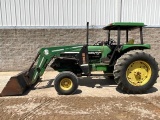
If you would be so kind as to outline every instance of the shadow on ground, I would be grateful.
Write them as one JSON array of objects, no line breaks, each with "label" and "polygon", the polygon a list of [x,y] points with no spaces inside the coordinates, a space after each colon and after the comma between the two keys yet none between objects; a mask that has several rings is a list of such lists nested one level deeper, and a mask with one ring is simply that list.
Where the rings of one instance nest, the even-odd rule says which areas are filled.
[{"label": "shadow on ground", "polygon": [[82,86],[92,87],[92,88],[96,87],[100,88],[107,87],[116,87],[117,85],[113,79],[108,79],[110,78],[105,79],[99,78],[81,78],[83,79],[79,79],[79,85]]},{"label": "shadow on ground", "polygon": [[[104,79],[100,78],[93,78],[87,77],[89,78],[85,77],[87,78],[79,78],[79,86],[85,86],[93,88],[97,87],[96,88],[112,87],[115,87],[116,91],[123,94],[127,94],[127,93],[122,91],[118,86],[117,88],[117,85],[113,79],[106,78],[108,79],[102,78]],[[54,87],[54,79],[50,79],[48,80],[40,80],[37,84],[26,91],[23,95],[27,95],[31,90],[42,89],[53,87]],[[150,89],[145,93],[143,94],[146,94],[153,93],[158,91],[158,89],[154,87],[153,87]],[[74,94],[78,94],[82,93],[82,90],[78,89]],[[46,82],[46,85],[42,86],[39,86],[39,84],[43,83],[41,82]]]},{"label": "shadow on ground", "polygon": [[[102,88],[105,87],[116,87],[117,85],[114,81],[113,79],[105,79],[93,78],[87,77],[89,78],[85,77],[87,78],[79,78],[79,82],[78,80],[79,84],[79,86],[83,86],[92,87],[92,88],[97,87],[97,85]],[[52,87],[54,87],[53,83],[54,81],[54,79],[49,79],[51,80],[42,80],[38,83],[36,84],[34,88],[37,89],[42,89]],[[38,87],[38,84],[42,82],[46,82],[48,83],[44,86],[42,86]]]},{"label": "shadow on ground", "polygon": [[[153,87],[151,88],[144,93],[140,93],[143,95],[144,94],[148,94],[157,92],[159,90],[155,87]],[[123,94],[129,94],[123,91],[118,87],[116,87],[116,91]],[[140,94],[139,93],[139,95],[140,95]]]},{"label": "shadow on ground", "polygon": [[[95,78],[87,77],[89,78],[85,77],[87,78],[79,78],[79,86],[85,86],[93,88],[97,87],[96,88],[111,87],[115,87],[117,86],[113,79],[108,79],[110,78],[106,79],[99,78]],[[23,95],[27,95],[31,90],[42,89],[53,87],[54,87],[54,79],[50,79],[46,80],[41,80],[36,84],[27,90],[25,92]],[[82,91],[78,89],[74,94],[80,94]],[[47,83],[42,86],[38,86],[42,83],[45,82]]]}]

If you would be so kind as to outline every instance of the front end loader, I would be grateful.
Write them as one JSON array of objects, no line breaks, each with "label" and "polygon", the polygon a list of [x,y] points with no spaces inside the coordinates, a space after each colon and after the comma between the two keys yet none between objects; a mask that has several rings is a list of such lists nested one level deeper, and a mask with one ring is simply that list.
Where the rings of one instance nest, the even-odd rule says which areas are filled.
[{"label": "front end loader", "polygon": [[[37,83],[40,78],[43,74],[50,61],[55,57],[57,57],[59,56],[61,52],[69,51],[82,48],[84,46],[79,45],[75,45],[73,46],[62,46],[58,47],[44,48],[41,49],[35,58],[29,69],[22,72],[17,75],[10,78],[10,79],[4,88],[1,93],[1,96],[21,95],[22,94],[26,91],[26,89],[32,86]],[[35,64],[36,60],[37,62],[38,61],[36,66]]]},{"label": "front end loader", "polygon": [[[31,65],[29,69],[21,73],[16,76],[11,77],[5,88],[4,88],[0,96],[18,95],[22,94],[30,87],[35,85],[43,74],[51,60],[55,60],[51,63],[51,67],[55,70],[59,72],[54,81],[54,87],[58,94],[67,95],[74,93],[78,87],[78,77],[84,76],[88,77],[93,76],[106,76],[114,79],[117,84],[118,88],[127,93],[131,93],[135,94],[144,93],[154,85],[157,79],[158,75],[158,65],[154,58],[144,50],[152,47],[148,44],[144,44],[143,39],[143,31],[144,23],[126,22],[116,22],[102,28],[108,32],[108,37],[106,41],[99,41],[94,44],[90,45],[88,39],[88,22],[87,25],[87,41],[85,45],[80,45],[64,46],[44,48],[40,49],[35,59]],[[134,43],[135,41],[133,38],[129,40],[130,36],[129,37],[129,32],[135,29],[139,29],[140,33],[140,43]],[[117,32],[117,40],[110,39],[112,35],[111,33],[112,31]],[[121,36],[121,31],[125,31],[126,35],[126,39],[122,43]],[[103,71],[104,74],[92,74],[92,71]]]}]

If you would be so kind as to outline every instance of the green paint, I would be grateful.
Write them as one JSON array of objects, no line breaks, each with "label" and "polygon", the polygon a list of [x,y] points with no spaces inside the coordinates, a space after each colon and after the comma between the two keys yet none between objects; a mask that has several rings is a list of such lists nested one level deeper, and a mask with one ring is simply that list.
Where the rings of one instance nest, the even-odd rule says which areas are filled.
[{"label": "green paint", "polygon": [[136,22],[115,22],[108,25],[109,26],[132,26],[143,27],[144,25],[144,23]]},{"label": "green paint", "polygon": [[47,66],[52,59],[53,57],[57,57],[61,54],[60,53],[68,51],[77,50],[75,49],[80,49],[84,46],[80,45],[75,45],[71,46],[63,46],[55,47],[41,48],[39,52],[40,56],[39,56],[37,65],[36,66],[32,80],[32,84],[34,84],[36,82],[37,78],[42,76],[44,74],[44,70],[45,71]]},{"label": "green paint", "polygon": [[137,48],[150,49],[151,48],[150,44],[126,44],[122,46],[121,51],[125,50],[129,48]]},{"label": "green paint", "polygon": [[107,53],[108,55],[111,51],[111,49],[107,46],[88,46],[88,51],[91,52],[101,52],[102,54],[101,58],[103,58],[107,56]]},{"label": "green paint", "polygon": [[[42,76],[43,75],[46,68],[52,59],[55,58],[59,57],[61,53],[66,52],[78,52],[77,54],[80,52],[83,46],[84,45],[74,45],[70,46],[60,46],[44,48],[40,49],[39,54],[40,54],[38,60],[34,73],[32,80],[32,84],[34,84],[36,82],[37,78]],[[101,45],[103,46],[88,46],[88,51],[89,53],[93,52],[94,54],[92,55],[97,55],[94,59],[90,59],[89,62],[90,67],[91,65],[91,71],[104,71],[107,73],[112,73],[114,68],[114,66],[110,66],[107,64],[101,62],[102,58],[106,58],[108,54],[109,54],[113,51],[109,48],[113,46]],[[118,31],[122,30],[126,30],[127,31],[136,28],[140,28],[145,26],[144,23],[132,22],[114,22],[103,28],[105,30],[118,30]],[[127,51],[129,49],[149,49],[152,47],[148,44],[123,44],[122,46],[118,44],[116,48],[118,48],[119,49],[115,49],[121,54],[121,52]],[[65,71],[66,71],[67,68],[62,68],[57,70],[60,72]],[[119,31],[118,33],[120,33]],[[119,38],[120,40],[120,37]]]},{"label": "green paint", "polygon": [[107,64],[101,63],[97,63],[99,64],[92,64],[92,71],[107,71]]},{"label": "green paint", "polygon": [[[111,50],[108,46],[88,46],[88,51],[91,52],[99,52],[103,53],[102,57],[105,57],[109,52],[110,54]],[[78,52],[82,49],[80,47],[79,49],[71,50],[71,52]]]},{"label": "green paint", "polygon": [[[52,47],[44,48],[40,49],[39,54],[40,52],[40,56],[39,56],[35,71],[34,70],[34,74],[32,80],[32,84],[34,84],[36,82],[37,78],[42,76],[44,74],[44,70],[45,71],[47,66],[54,56],[55,57],[59,57],[62,52],[69,52],[73,51],[75,52],[79,52],[83,46],[81,45],[76,45],[72,46],[66,46]],[[111,51],[111,49],[107,46],[88,46],[88,51],[91,52],[95,52],[100,53],[102,54],[101,58],[103,58],[107,56]],[[95,69],[97,71],[98,69],[98,71],[102,70],[106,71],[106,65],[98,64]],[[64,71],[64,69],[60,70],[58,70],[59,72]],[[99,60],[96,62],[100,62],[100,60]]]},{"label": "green paint", "polygon": [[138,27],[144,27],[145,26],[144,23],[136,22],[115,22],[113,23],[112,23],[108,25],[103,28],[105,30],[118,30],[119,27],[120,29],[121,30],[128,30],[126,29],[130,30]]}]

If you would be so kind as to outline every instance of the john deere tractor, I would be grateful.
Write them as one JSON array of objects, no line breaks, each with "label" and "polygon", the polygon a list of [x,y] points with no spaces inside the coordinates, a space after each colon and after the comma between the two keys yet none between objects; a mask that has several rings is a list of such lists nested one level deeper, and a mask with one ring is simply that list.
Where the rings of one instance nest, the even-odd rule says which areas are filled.
[{"label": "john deere tractor", "polygon": [[[104,74],[97,74],[101,76],[105,75],[114,79],[120,89],[127,93],[131,93],[135,94],[140,93],[144,93],[153,86],[157,79],[158,75],[158,65],[154,58],[144,50],[152,47],[148,44],[144,44],[143,39],[143,34],[142,30],[144,26],[144,23],[126,22],[116,22],[102,28],[107,31],[108,35],[105,41],[99,41],[92,45],[88,44],[88,22],[87,25],[87,41],[85,45],[60,46],[41,48],[36,57],[34,61],[31,65],[29,69],[21,73],[16,76],[11,77],[5,88],[4,88],[0,96],[15,95],[21,95],[28,88],[35,85],[43,74],[51,60],[54,63],[51,63],[51,67],[55,70],[59,72],[54,81],[54,86],[58,94],[68,95],[73,93],[77,90],[78,86],[78,77],[83,76],[89,77],[94,75],[91,71],[103,71]],[[134,43],[134,39],[130,39],[129,32],[137,28],[139,31],[140,40],[138,44]],[[124,31],[126,37],[123,44],[121,38],[121,31]],[[116,33],[117,38],[113,40],[112,32]],[[123,36],[124,39],[124,33]]]}]

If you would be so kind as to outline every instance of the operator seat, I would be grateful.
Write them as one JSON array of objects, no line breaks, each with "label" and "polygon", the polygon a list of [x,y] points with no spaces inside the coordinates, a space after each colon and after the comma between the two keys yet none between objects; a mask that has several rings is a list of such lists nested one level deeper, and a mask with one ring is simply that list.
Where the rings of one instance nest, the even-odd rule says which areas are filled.
[{"label": "operator seat", "polygon": [[130,39],[126,44],[134,44],[134,39]]}]

